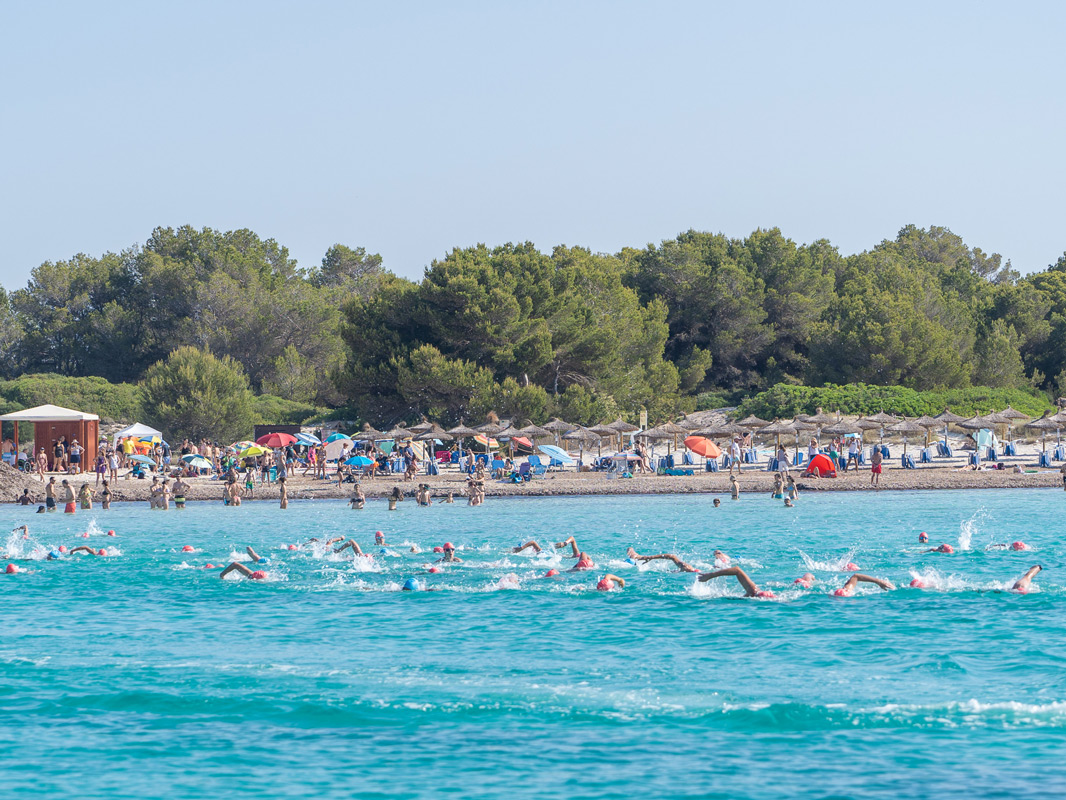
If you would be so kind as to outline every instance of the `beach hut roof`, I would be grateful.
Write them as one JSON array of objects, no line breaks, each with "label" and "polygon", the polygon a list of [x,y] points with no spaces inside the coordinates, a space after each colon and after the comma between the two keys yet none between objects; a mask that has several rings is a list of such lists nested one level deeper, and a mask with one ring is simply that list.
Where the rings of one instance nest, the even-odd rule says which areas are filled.
[{"label": "beach hut roof", "polygon": [[0,420],[7,421],[32,422],[70,421],[84,421],[99,420],[98,415],[49,404],[43,405],[3,415]]},{"label": "beach hut roof", "polygon": [[687,431],[693,431],[698,429],[701,427],[701,423],[687,416],[680,421],[679,425]]}]

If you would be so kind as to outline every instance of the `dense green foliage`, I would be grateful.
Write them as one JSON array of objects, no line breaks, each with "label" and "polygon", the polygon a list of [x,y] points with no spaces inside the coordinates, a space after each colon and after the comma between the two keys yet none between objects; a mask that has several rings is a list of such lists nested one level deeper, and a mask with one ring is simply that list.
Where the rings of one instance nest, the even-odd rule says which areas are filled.
[{"label": "dense green foliage", "polygon": [[114,384],[100,377],[71,377],[53,374],[27,374],[11,380],[0,381],[0,397],[10,406],[1,413],[47,404],[89,411],[100,416],[103,421],[132,421],[140,416],[142,408],[142,396],[140,387],[129,383]]},{"label": "dense green foliage", "polygon": [[248,434],[255,420],[255,409],[246,374],[237,362],[228,356],[217,358],[209,352],[186,346],[173,350],[168,357],[149,368],[143,382],[145,421],[177,439],[187,437],[192,439],[211,438],[232,441]]},{"label": "dense green foliage", "polygon": [[741,417],[753,414],[764,419],[791,418],[799,414],[814,414],[820,408],[829,413],[868,415],[883,411],[891,414],[912,417],[924,415],[934,416],[948,408],[961,416],[971,416],[1001,410],[1009,405],[1017,410],[1035,417],[1040,416],[1050,405],[1044,393],[1031,389],[995,389],[987,387],[973,387],[961,389],[919,391],[901,386],[877,386],[859,383],[855,384],[811,387],[780,384],[743,401],[737,410]]},{"label": "dense green foliage", "polygon": [[[142,247],[38,265],[25,288],[0,295],[0,378],[38,372],[100,378],[125,387],[106,399],[59,386],[24,395],[102,410],[102,416],[138,417],[136,383],[177,348],[190,347],[238,362],[252,390],[265,395],[253,416],[292,419],[330,407],[379,426],[426,415],[445,423],[480,420],[488,411],[541,423],[553,414],[584,424],[647,410],[652,421],[773,390],[745,407],[784,410],[810,398],[781,395],[780,385],[811,386],[858,384],[848,396],[815,404],[862,410],[873,386],[915,390],[1016,389],[1034,405],[1040,392],[1066,393],[1066,255],[1045,271],[1022,278],[1001,257],[972,248],[947,229],[907,227],[864,253],[844,255],[824,240],[798,246],[775,229],[757,231],[742,240],[693,230],[661,243],[605,255],[565,245],[544,254],[528,243],[458,249],[431,263],[418,283],[397,277],[366,249],[333,245],[313,270],[300,269],[281,245],[250,232],[157,228]],[[900,413],[940,410],[901,392],[891,400]]]}]

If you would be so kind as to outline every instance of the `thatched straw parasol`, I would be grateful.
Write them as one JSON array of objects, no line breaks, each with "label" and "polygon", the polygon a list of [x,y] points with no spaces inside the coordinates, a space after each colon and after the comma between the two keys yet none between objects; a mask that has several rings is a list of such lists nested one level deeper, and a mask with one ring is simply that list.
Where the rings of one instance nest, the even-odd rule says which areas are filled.
[{"label": "thatched straw parasol", "polygon": [[465,425],[461,418],[460,424],[447,431],[449,435],[459,442],[459,455],[462,456],[463,450],[463,439],[477,435],[477,431]]},{"label": "thatched straw parasol", "polygon": [[926,432],[926,428],[915,421],[904,419],[887,427],[887,430],[903,434],[904,444],[903,456],[907,454],[907,438],[909,434]]},{"label": "thatched straw parasol", "polygon": [[1026,419],[1030,419],[1029,415],[1014,409],[1009,405],[998,413],[1002,417],[1008,419],[1008,432],[1009,442],[1013,443],[1013,429],[1015,420]]},{"label": "thatched straw parasol", "polygon": [[417,435],[425,432],[433,428],[437,424],[427,420],[424,416],[421,422],[407,429],[414,435]]},{"label": "thatched straw parasol", "polygon": [[371,427],[369,423],[364,423],[361,431],[354,437],[361,440],[374,441],[381,439],[388,438],[387,435]]},{"label": "thatched straw parasol", "polygon": [[402,423],[400,423],[387,433],[388,437],[397,440],[411,439],[413,435],[409,429]]},{"label": "thatched straw parasol", "polygon": [[757,433],[761,435],[776,435],[775,455],[780,446],[780,440],[782,434],[790,433],[795,434],[796,430],[791,421],[785,420],[775,420],[775,421],[757,430]]},{"label": "thatched straw parasol", "polygon": [[1040,430],[1042,435],[1042,452],[1046,452],[1046,435],[1047,431],[1053,429],[1057,431],[1061,428],[1061,423],[1056,421],[1051,417],[1049,417],[1049,412],[1045,412],[1043,416],[1027,424],[1026,426],[1033,429]]},{"label": "thatched straw parasol", "polygon": [[770,422],[759,418],[754,415],[749,415],[749,416],[736,422],[736,424],[747,429],[756,429],[763,428],[771,424]]},{"label": "thatched straw parasol", "polygon": [[926,439],[925,446],[928,447],[930,443],[930,431],[939,427],[940,427],[940,421],[933,417],[926,415],[924,415],[913,420],[914,423],[923,427],[926,433]]}]

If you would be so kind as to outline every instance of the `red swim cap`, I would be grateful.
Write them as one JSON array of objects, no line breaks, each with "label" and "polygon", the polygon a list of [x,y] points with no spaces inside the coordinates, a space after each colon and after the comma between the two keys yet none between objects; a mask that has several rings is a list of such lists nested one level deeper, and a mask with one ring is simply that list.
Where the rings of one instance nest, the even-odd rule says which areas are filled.
[{"label": "red swim cap", "polygon": [[383,532],[379,530],[375,532],[375,536],[378,537],[383,537]]},{"label": "red swim cap", "polygon": [[925,588],[925,584],[922,580],[918,578],[914,578],[910,583],[910,587],[915,588]]},{"label": "red swim cap", "polygon": [[83,532],[81,535],[82,538],[89,538],[89,533],[87,532]]},{"label": "red swim cap", "polygon": [[853,562],[849,561],[843,568],[844,571],[858,571],[860,568]]},{"label": "red swim cap", "polygon": [[106,556],[107,554],[106,550],[102,549],[97,550],[97,555],[102,556]]},{"label": "red swim cap", "polygon": [[297,550],[298,549],[297,545],[293,544],[289,544],[288,546],[288,550],[293,551]]},{"label": "red swim cap", "polygon": [[431,573],[440,573],[441,571],[439,567],[433,566],[429,568],[428,572]]},{"label": "red swim cap", "polygon": [[929,538],[927,533],[923,531],[919,534],[918,538],[920,542],[924,542],[928,541],[928,537]]},{"label": "red swim cap", "polygon": [[257,580],[266,579],[266,573],[261,570],[256,570],[251,573],[249,577],[252,579]]},{"label": "red swim cap", "polygon": [[205,564],[204,569],[213,569],[216,567],[212,564],[210,563],[206,563],[208,564]]},{"label": "red swim cap", "polygon": [[840,587],[833,592],[833,595],[839,597],[850,597],[853,592],[843,587]]},{"label": "red swim cap", "polygon": [[775,596],[772,591],[766,590],[761,590],[756,593],[756,597],[760,598],[773,599]]},{"label": "red swim cap", "polygon": [[812,588],[812,580],[805,578],[798,578],[794,580],[794,584],[806,589]]},{"label": "red swim cap", "polygon": [[194,548],[190,545],[186,545],[182,547],[182,552],[193,552]]},{"label": "red swim cap", "polygon": [[937,548],[939,552],[949,554],[955,553],[953,547],[949,544],[944,543]]},{"label": "red swim cap", "polygon": [[108,536],[115,536],[116,534],[114,530],[113,529],[109,529],[107,533]]},{"label": "red swim cap", "polygon": [[60,545],[58,549],[59,553],[67,553],[68,548],[64,545]]},{"label": "red swim cap", "polygon": [[444,549],[440,546],[434,546],[432,550],[432,552],[437,553],[442,553]]},{"label": "red swim cap", "polygon": [[15,574],[19,571],[19,567],[13,563],[9,563],[6,567],[5,574]]},{"label": "red swim cap", "polygon": [[1028,550],[1029,548],[1027,544],[1021,541],[1016,541],[1012,543],[1011,548],[1016,551]]},{"label": "red swim cap", "polygon": [[551,577],[556,576],[559,574],[558,570],[553,568],[546,572],[544,577]]},{"label": "red swim cap", "polygon": [[446,542],[443,546],[443,550],[447,551],[448,550],[455,550],[454,545],[450,542]]},{"label": "red swim cap", "polygon": [[613,581],[606,578],[601,578],[596,587],[597,590],[602,591],[609,591],[613,589],[615,585]]}]

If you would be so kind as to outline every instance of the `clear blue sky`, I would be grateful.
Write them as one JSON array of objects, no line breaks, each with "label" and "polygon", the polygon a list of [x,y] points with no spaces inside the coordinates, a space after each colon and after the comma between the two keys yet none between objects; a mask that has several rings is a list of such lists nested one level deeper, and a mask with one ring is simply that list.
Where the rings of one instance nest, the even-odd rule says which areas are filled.
[{"label": "clear blue sky", "polygon": [[560,242],[611,252],[668,238],[692,227],[742,237],[757,227],[777,226],[799,243],[827,237],[846,254],[867,249],[908,223],[945,225],[987,251],[1000,252],[1024,272],[1044,268],[1066,250],[1063,33],[1066,3],[843,3],[570,2],[8,3],[0,13],[4,32],[0,184],[1,284],[16,289],[39,262],[120,249],[145,240],[155,226],[247,227],[287,245],[302,266],[313,266],[334,241],[381,252],[389,269],[412,278],[455,246],[530,240],[546,251]]}]

